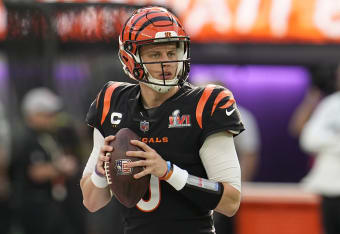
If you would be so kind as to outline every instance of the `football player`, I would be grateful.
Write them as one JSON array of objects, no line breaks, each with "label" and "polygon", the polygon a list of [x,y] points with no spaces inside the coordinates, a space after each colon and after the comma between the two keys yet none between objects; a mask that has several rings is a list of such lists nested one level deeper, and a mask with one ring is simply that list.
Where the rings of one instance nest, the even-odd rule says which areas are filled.
[{"label": "football player", "polygon": [[119,37],[119,57],[128,76],[139,82],[136,84],[109,82],[103,87],[90,107],[87,117],[87,123],[94,128],[93,136],[94,146],[81,180],[81,187],[83,194],[83,203],[89,211],[94,212],[108,204],[111,199],[111,194],[104,173],[103,163],[109,160],[108,154],[113,150],[109,143],[119,129],[127,127],[140,135],[141,141],[134,140],[130,142],[144,151],[127,151],[128,156],[140,157],[141,161],[129,162],[129,167],[143,166],[145,170],[135,175],[136,180],[151,173],[150,189],[134,208],[119,207],[119,212],[123,215],[124,234],[193,233],[215,233],[212,217],[212,211],[217,211],[227,216],[233,216],[239,208],[241,184],[240,167],[232,138],[244,130],[236,104],[231,92],[221,86],[209,85],[203,88],[195,87],[186,82],[190,67],[189,48],[190,40],[178,19],[164,7],[148,7],[136,10],[125,24]]}]

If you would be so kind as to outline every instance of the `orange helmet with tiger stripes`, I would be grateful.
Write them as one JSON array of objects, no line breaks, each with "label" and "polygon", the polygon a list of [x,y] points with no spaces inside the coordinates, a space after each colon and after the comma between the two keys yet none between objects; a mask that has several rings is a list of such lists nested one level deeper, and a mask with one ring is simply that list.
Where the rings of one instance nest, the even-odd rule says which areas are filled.
[{"label": "orange helmet with tiger stripes", "polygon": [[[187,79],[190,68],[189,48],[190,40],[184,29],[178,19],[170,12],[166,9],[161,7],[146,7],[134,11],[131,17],[126,22],[119,37],[119,57],[125,72],[129,77],[138,81],[146,83],[150,87],[159,92],[165,92],[169,91],[171,87],[178,85],[182,85]],[[163,75],[163,80],[153,78],[146,68],[145,64],[156,63],[160,63],[162,67],[165,62],[143,62],[143,61],[140,55],[140,48],[145,45],[164,43],[168,43],[170,42],[176,42],[177,60],[171,61],[166,61],[166,63],[173,62],[178,64],[178,65],[175,77],[171,80],[166,80]]]}]

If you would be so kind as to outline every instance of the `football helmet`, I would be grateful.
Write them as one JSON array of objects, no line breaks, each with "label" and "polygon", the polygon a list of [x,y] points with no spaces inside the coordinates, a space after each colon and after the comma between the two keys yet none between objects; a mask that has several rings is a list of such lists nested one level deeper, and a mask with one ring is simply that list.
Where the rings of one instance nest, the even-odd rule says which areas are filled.
[{"label": "football helmet", "polygon": [[[131,78],[138,81],[143,82],[156,91],[162,93],[168,92],[173,86],[181,85],[187,80],[190,67],[189,48],[190,40],[176,16],[175,16],[165,8],[159,7],[146,7],[134,11],[131,17],[126,22],[122,29],[119,39],[119,50],[118,55],[126,74]],[[150,62],[143,62],[143,61],[140,55],[140,48],[145,45],[164,43],[176,42],[177,60]],[[159,63],[163,69],[164,63],[176,63],[178,64],[175,76],[171,80],[165,79],[164,70],[162,80],[154,78],[148,71],[145,65],[148,64],[154,64]]]}]

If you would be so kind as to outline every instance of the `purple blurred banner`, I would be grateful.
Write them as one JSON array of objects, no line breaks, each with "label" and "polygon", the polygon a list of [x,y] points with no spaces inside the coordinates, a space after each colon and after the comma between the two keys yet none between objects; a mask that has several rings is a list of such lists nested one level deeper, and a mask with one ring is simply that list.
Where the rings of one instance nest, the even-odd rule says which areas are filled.
[{"label": "purple blurred banner", "polygon": [[308,159],[306,155],[300,151],[297,139],[292,138],[288,132],[288,126],[292,113],[301,101],[309,84],[309,73],[304,67],[294,66],[239,66],[215,65],[211,66],[207,65],[192,65],[190,80],[192,84],[203,84],[209,82],[220,82],[231,90],[235,97],[237,104],[243,106],[253,113],[258,122],[261,136],[261,159],[260,166],[255,180],[260,181],[287,182],[297,182],[308,172]]},{"label": "purple blurred banner", "polygon": [[7,60],[4,55],[0,54],[0,101],[6,104],[8,103],[9,88],[7,87],[9,86],[8,81],[9,76],[8,65]]}]

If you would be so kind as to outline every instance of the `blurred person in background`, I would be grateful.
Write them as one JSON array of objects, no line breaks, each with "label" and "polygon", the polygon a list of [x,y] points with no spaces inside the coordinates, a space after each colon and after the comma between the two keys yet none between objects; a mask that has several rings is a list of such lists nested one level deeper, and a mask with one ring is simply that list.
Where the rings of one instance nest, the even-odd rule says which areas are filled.
[{"label": "blurred person in background", "polygon": [[24,97],[22,103],[22,111],[26,127],[24,132],[14,138],[12,160],[11,168],[13,177],[14,189],[13,198],[20,225],[25,234],[81,234],[85,233],[83,229],[84,224],[79,200],[81,196],[79,188],[79,168],[78,151],[79,144],[76,132],[71,126],[71,122],[66,113],[62,111],[63,104],[61,98],[50,90],[42,87],[30,90]]},{"label": "blurred person in background", "polygon": [[308,89],[303,99],[299,105],[295,110],[289,123],[289,131],[291,135],[295,137],[299,137],[304,125],[308,120],[312,114],[316,107],[322,99],[324,97],[334,92],[335,90],[335,77],[336,65],[315,65],[310,67],[309,68],[310,80],[310,84]]},{"label": "blurred person in background", "polygon": [[0,232],[6,234],[9,232],[11,220],[10,199],[10,183],[8,171],[8,167],[10,158],[9,157],[10,139],[9,128],[9,124],[5,115],[5,108],[0,101]]},{"label": "blurred person in background", "polygon": [[235,140],[236,151],[237,151],[239,157],[241,169],[242,181],[247,182],[253,181],[255,177],[258,166],[260,158],[261,142],[261,137],[260,132],[256,118],[249,110],[242,106],[238,105],[239,110],[246,129],[243,134],[240,134]]},{"label": "blurred person in background", "polygon": [[315,161],[313,167],[307,175],[302,181],[302,186],[306,189],[320,195],[321,197],[322,222],[325,230],[325,234],[340,234],[340,67],[339,65],[336,74],[336,92],[322,99],[320,103],[316,108],[310,118],[306,123],[301,133],[300,140],[301,148],[315,156]]}]

